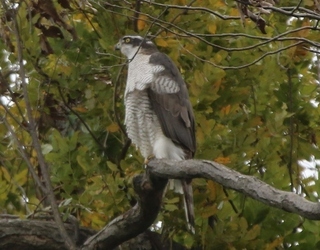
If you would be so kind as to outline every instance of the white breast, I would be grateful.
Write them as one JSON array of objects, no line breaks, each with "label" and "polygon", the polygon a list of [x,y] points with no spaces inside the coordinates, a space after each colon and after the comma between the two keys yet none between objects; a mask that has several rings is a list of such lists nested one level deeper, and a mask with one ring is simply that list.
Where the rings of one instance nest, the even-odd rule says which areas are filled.
[{"label": "white breast", "polygon": [[128,75],[125,94],[126,93],[136,90],[143,90],[147,88],[154,80],[154,74],[163,70],[164,70],[164,67],[160,65],[158,66],[150,64],[149,61],[150,55],[146,55],[138,53],[132,60],[129,64],[128,71]]},{"label": "white breast", "polygon": [[148,96],[146,91],[133,91],[128,93],[127,93],[125,101],[126,110],[125,123],[127,131],[129,137],[132,141],[140,150],[142,155],[146,158],[153,153],[153,145],[155,140],[156,134],[161,132],[161,130],[159,122],[151,108]]},{"label": "white breast", "polygon": [[126,110],[125,123],[129,137],[132,141],[140,150],[143,157],[146,158],[153,154],[156,158],[162,158],[175,159],[179,160],[184,159],[184,153],[182,149],[173,143],[171,139],[166,137],[163,133],[158,118],[153,110],[146,90],[154,80],[154,74],[165,69],[161,66],[153,66],[148,63],[150,55],[137,54],[135,58],[129,63],[128,76],[125,94],[125,104]]}]

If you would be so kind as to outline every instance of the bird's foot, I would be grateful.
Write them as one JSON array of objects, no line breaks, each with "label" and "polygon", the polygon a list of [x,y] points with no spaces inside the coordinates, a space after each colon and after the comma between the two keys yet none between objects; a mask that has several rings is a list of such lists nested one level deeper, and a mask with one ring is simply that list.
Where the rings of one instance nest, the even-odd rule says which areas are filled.
[{"label": "bird's foot", "polygon": [[145,159],[144,163],[145,167],[146,167],[151,160],[155,158],[156,157],[152,154],[150,155]]}]

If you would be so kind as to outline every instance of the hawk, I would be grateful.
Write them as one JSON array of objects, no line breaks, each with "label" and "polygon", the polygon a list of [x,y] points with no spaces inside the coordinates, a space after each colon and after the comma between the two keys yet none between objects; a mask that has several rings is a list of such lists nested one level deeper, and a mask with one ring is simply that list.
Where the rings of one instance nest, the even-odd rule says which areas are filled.
[{"label": "hawk", "polygon": [[[129,59],[127,80],[124,97],[125,109],[125,123],[128,136],[140,151],[145,160],[152,156],[158,159],[166,159],[181,160],[193,158],[196,150],[195,127],[194,115],[192,109],[186,85],[178,69],[173,62],[166,54],[159,52],[155,44],[149,40],[140,36],[123,36],[116,45],[115,49],[119,50]],[[194,232],[194,217],[193,196],[191,180],[175,180],[175,190],[179,189],[183,193],[186,216],[189,228]]]}]

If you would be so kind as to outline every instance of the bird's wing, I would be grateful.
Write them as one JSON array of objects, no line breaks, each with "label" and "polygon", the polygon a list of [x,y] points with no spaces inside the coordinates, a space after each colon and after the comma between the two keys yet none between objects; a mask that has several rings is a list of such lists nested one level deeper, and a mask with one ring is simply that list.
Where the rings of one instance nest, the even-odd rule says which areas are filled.
[{"label": "bird's wing", "polygon": [[186,85],[179,71],[170,58],[164,54],[159,52],[156,52],[150,56],[149,62],[152,64],[155,69],[158,68],[165,69],[160,71],[155,71],[153,80],[148,90],[148,94],[152,107],[160,122],[164,134],[174,142],[178,144],[191,153],[188,158],[192,158],[196,150],[195,127],[194,117]]}]

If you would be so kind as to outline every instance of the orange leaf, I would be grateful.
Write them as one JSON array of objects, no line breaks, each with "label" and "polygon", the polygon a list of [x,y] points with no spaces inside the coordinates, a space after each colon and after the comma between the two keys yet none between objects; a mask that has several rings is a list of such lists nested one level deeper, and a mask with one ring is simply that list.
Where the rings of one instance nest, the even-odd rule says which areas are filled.
[{"label": "orange leaf", "polygon": [[276,249],[278,247],[282,245],[283,241],[283,237],[278,237],[280,238],[276,238],[274,241],[267,245],[268,246],[264,249],[269,250]]},{"label": "orange leaf", "polygon": [[142,30],[146,27],[147,23],[146,21],[148,20],[147,16],[140,14],[137,22],[137,27],[140,32]]},{"label": "orange leaf", "polygon": [[218,163],[223,164],[231,163],[231,161],[229,157],[218,157],[215,159],[213,160]]},{"label": "orange leaf", "polygon": [[226,105],[228,106],[223,107],[221,111],[225,114],[223,115],[225,115],[229,114],[231,109],[231,105]]},{"label": "orange leaf", "polygon": [[77,112],[83,113],[87,112],[87,109],[84,107],[79,106],[77,107],[73,107],[74,112],[75,111],[79,111]]}]

